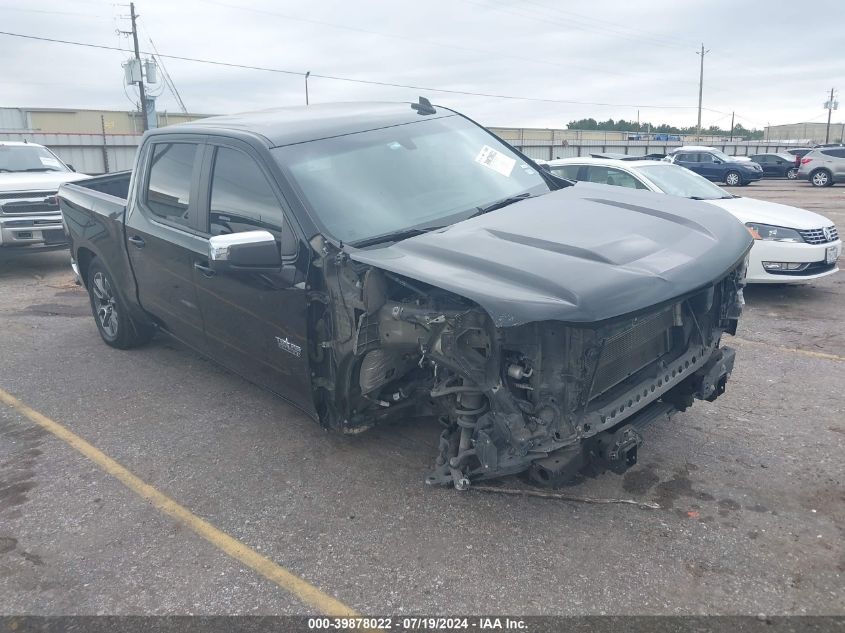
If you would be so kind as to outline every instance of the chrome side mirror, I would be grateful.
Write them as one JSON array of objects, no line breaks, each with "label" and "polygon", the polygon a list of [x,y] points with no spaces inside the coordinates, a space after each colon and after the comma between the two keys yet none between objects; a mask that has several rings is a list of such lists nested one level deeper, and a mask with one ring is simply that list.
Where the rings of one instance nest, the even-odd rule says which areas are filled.
[{"label": "chrome side mirror", "polygon": [[209,265],[214,271],[238,270],[260,272],[278,271],[282,264],[279,248],[274,236],[267,230],[257,230],[244,232],[213,236],[209,240]]}]

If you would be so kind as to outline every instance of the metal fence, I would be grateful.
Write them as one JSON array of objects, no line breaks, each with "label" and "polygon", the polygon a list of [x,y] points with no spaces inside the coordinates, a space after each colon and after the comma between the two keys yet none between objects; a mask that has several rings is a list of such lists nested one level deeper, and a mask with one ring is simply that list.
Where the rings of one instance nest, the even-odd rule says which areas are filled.
[{"label": "metal fence", "polygon": [[[79,172],[93,175],[131,169],[142,134],[58,134],[31,132],[0,132],[0,140],[27,141],[47,146]],[[506,139],[531,158],[548,160],[589,155],[593,153],[614,153],[630,155],[664,154],[684,144],[680,142],[604,140],[569,140],[553,137],[547,140],[537,139]],[[748,141],[710,143],[706,145],[718,148],[730,155],[746,156],[761,153],[782,151],[796,145],[782,142]]]}]

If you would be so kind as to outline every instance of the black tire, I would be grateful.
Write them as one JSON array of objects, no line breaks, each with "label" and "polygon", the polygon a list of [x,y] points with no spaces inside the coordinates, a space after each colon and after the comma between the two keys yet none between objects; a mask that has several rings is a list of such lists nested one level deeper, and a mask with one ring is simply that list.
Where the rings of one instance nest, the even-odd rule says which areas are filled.
[{"label": "black tire", "polygon": [[810,174],[808,179],[813,186],[820,187],[827,187],[833,185],[833,178],[831,172],[826,169],[817,169]]},{"label": "black tire", "polygon": [[787,179],[792,180],[796,180],[798,177],[798,169],[797,167],[793,167],[788,170],[787,171],[785,175]]},{"label": "black tire", "polygon": [[106,344],[119,349],[129,349],[143,345],[151,339],[155,330],[148,323],[137,323],[129,316],[129,312],[125,304],[115,289],[114,281],[101,260],[96,257],[89,263],[87,285],[92,312],[101,337]]},{"label": "black tire", "polygon": [[740,173],[734,170],[726,172],[724,179],[725,184],[729,186],[735,186],[744,184],[742,177]]}]

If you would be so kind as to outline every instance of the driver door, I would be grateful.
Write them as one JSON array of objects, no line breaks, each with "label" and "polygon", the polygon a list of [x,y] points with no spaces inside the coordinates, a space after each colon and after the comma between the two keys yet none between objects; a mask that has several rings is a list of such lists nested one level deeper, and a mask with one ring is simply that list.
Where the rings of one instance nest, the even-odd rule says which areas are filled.
[{"label": "driver door", "polygon": [[286,270],[276,272],[239,270],[211,272],[206,253],[194,261],[197,291],[211,357],[237,373],[293,402],[308,412],[314,414],[307,341],[307,306],[305,284],[295,284],[290,272],[298,266],[299,243],[287,218],[286,206],[269,172],[263,167],[261,159],[248,144],[229,139],[216,141],[211,139],[207,147],[203,183],[203,229],[207,237],[257,230],[270,231],[276,239]]}]

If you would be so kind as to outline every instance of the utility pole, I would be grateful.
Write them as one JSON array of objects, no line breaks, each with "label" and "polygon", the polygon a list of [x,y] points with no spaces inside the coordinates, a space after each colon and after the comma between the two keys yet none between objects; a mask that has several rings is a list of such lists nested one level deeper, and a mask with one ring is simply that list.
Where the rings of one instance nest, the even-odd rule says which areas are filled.
[{"label": "utility pole", "polygon": [[146,97],[138,39],[136,23],[136,15],[133,1],[130,5],[130,11],[135,58],[139,66],[140,79],[138,83],[141,105],[143,128],[144,132],[148,130],[148,121]]},{"label": "utility pole", "polygon": [[699,93],[698,109],[697,128],[697,137],[700,141],[701,131],[702,105],[703,89],[704,58],[710,50],[705,50],[703,42],[700,51],[696,53],[700,55],[700,70]]},{"label": "utility pole", "polygon": [[306,105],[309,105],[308,81],[308,79],[310,75],[310,71],[307,71],[305,75],[305,91]]},{"label": "utility pole", "polygon": [[730,142],[734,141],[733,140],[734,126],[735,115],[735,112],[732,112],[732,118],[730,132]]},{"label": "utility pole", "polygon": [[832,111],[838,107],[838,103],[835,102],[834,99],[835,88],[831,88],[829,101],[824,105],[828,110],[828,117],[826,129],[825,144],[829,143],[830,127],[831,123]]}]

